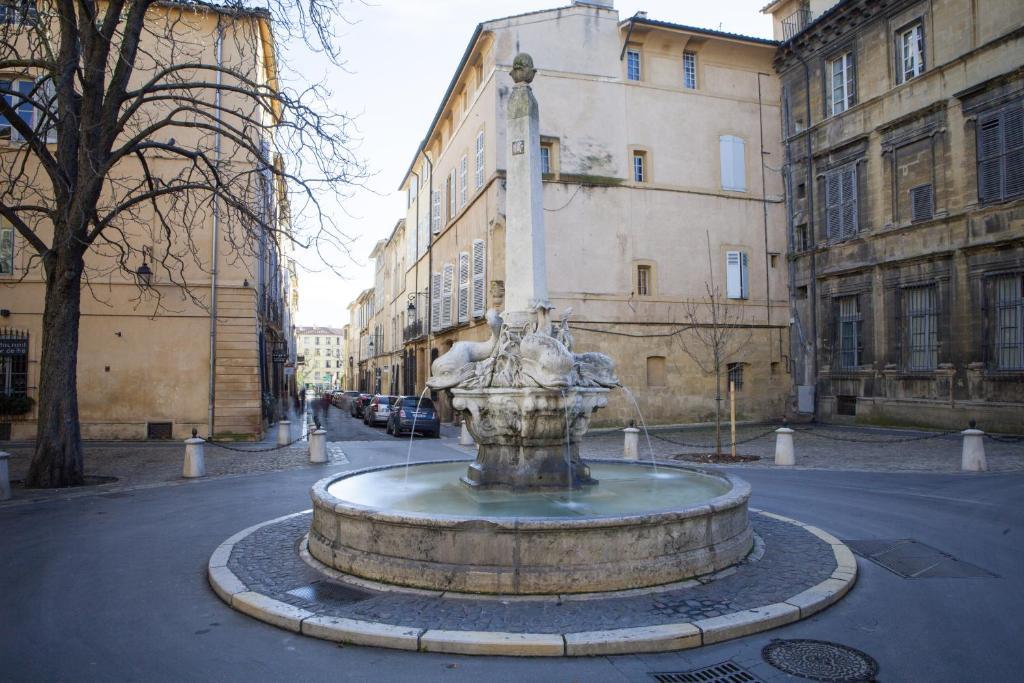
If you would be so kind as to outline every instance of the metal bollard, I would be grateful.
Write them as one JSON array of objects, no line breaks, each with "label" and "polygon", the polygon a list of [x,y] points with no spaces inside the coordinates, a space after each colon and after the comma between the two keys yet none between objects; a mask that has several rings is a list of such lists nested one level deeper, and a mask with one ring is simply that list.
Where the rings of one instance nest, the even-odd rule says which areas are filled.
[{"label": "metal bollard", "polygon": [[962,445],[962,471],[984,472],[988,470],[984,446],[984,432],[976,428],[975,420],[970,420],[968,429],[962,431],[963,440]]},{"label": "metal bollard", "polygon": [[309,462],[315,464],[327,463],[326,438],[326,430],[318,428],[311,433],[309,437]]},{"label": "metal bollard", "polygon": [[191,438],[185,440],[185,454],[183,466],[183,477],[188,478],[196,478],[205,476],[205,467],[204,450],[205,440],[201,438],[197,437],[197,430],[193,429]]},{"label": "metal bollard", "polygon": [[784,426],[776,430],[777,437],[775,451],[775,465],[782,466],[791,466],[795,465],[795,457],[793,439],[794,430],[785,426],[784,422]]},{"label": "metal bollard", "polygon": [[475,445],[475,441],[469,431],[467,425],[467,421],[463,418],[461,425],[461,429],[459,441],[459,444],[463,446],[471,446]]},{"label": "metal bollard", "polygon": [[277,433],[277,446],[286,446],[291,442],[290,421],[288,420],[282,420],[278,422]]},{"label": "metal bollard", "polygon": [[12,492],[9,477],[9,464],[8,466],[9,453],[0,451],[0,501],[12,498]]},{"label": "metal bollard", "polygon": [[626,460],[638,461],[639,457],[639,434],[640,430],[635,427],[631,426],[622,430],[624,433],[624,443],[623,458]]}]

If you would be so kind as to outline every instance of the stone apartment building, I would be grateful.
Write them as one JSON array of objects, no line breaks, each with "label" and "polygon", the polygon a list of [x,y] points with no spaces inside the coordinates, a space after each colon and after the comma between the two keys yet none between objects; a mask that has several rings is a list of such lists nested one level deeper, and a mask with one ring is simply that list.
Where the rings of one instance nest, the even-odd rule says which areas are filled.
[{"label": "stone apartment building", "polygon": [[[421,392],[432,360],[460,339],[481,340],[491,335],[482,317],[488,308],[503,310],[505,246],[505,168],[511,142],[505,139],[505,106],[512,84],[508,70],[517,51],[530,52],[539,71],[532,85],[540,105],[549,287],[556,318],[570,309],[577,351],[597,350],[610,354],[648,422],[705,421],[714,413],[715,382],[685,351],[707,356],[688,329],[686,307],[692,303],[702,324],[710,319],[701,303],[712,281],[717,303],[738,326],[737,347],[724,370],[736,381],[738,410],[743,418],[779,417],[790,393],[787,283],[778,79],[771,68],[777,42],[618,14],[610,2],[575,2],[566,7],[487,21],[476,28],[401,186],[408,202],[402,232],[374,248],[378,271],[374,289],[387,288],[385,295],[359,297],[351,326],[390,354],[386,369],[365,361],[360,388]],[[603,424],[624,424],[637,413],[623,392],[614,392],[609,407],[596,415]],[[376,316],[365,317],[367,299],[376,299]],[[392,339],[400,328],[401,352]]]},{"label": "stone apartment building", "polygon": [[308,391],[313,390],[319,391],[343,387],[345,382],[346,350],[344,343],[345,331],[341,328],[310,326],[296,328],[296,346],[302,361],[300,367],[299,384]]},{"label": "stone apartment building", "polygon": [[828,420],[960,428],[972,417],[989,430],[1024,431],[1024,4],[1016,0],[845,0],[840,2],[781,0],[764,8],[775,17],[775,37],[781,41],[774,64],[781,79],[793,327],[791,350],[800,409]]},{"label": "stone apartment building", "polygon": [[[129,265],[136,277],[128,277],[115,266],[116,256],[94,250],[85,257],[89,285],[83,293],[77,373],[82,437],[89,439],[187,438],[193,429],[222,438],[257,438],[293,386],[288,367],[294,367],[293,316],[298,303],[297,281],[287,241],[279,236],[289,231],[287,197],[283,187],[259,186],[267,221],[281,226],[277,235],[265,234],[251,250],[239,251],[231,236],[244,232],[225,211],[200,213],[189,229],[194,245],[180,271],[172,275],[151,255],[169,247],[142,211],[137,225],[126,220],[122,230],[132,241],[132,253],[145,255]],[[147,16],[155,30],[143,33],[143,53],[170,60],[170,46],[159,40],[166,23],[188,39],[173,53],[186,60],[196,55],[213,64],[219,51],[225,65],[250,74],[258,84],[276,83],[273,30],[267,14],[170,1],[152,8]],[[45,284],[38,257],[8,222],[0,222],[0,394],[37,398]],[[184,127],[174,130],[178,141],[213,154],[218,151],[235,169],[243,162],[227,141],[215,151],[212,134],[206,135]],[[34,439],[36,425],[34,409],[26,414],[0,416],[0,438]],[[0,119],[0,166],[19,162],[19,143],[8,122]],[[279,123],[269,111],[258,134],[270,164],[282,163],[273,148],[273,128]],[[30,72],[0,73],[3,87],[16,88],[34,77]],[[164,173],[173,173],[187,163],[173,157],[160,159]],[[222,94],[225,111],[243,106],[227,87]],[[186,277],[193,300],[174,284]],[[271,182],[255,163],[249,162],[261,182]],[[161,310],[153,306],[158,294],[165,305]],[[141,79],[149,77],[143,68],[135,75]]]}]

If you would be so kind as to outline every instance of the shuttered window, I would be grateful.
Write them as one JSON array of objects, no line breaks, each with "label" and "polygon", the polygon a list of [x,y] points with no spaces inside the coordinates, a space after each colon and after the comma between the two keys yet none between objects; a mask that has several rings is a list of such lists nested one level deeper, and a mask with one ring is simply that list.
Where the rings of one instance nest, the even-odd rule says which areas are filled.
[{"label": "shuttered window", "polygon": [[737,251],[727,251],[726,255],[727,297],[731,299],[749,299],[749,288],[748,257],[745,252]]},{"label": "shuttered window", "polygon": [[440,273],[432,273],[430,298],[431,300],[430,329],[435,332],[441,329],[441,315],[442,301],[441,297],[442,281],[442,277]]},{"label": "shuttered window", "polygon": [[904,292],[907,314],[908,358],[908,367],[912,370],[934,370],[937,366],[937,326],[936,291],[934,285],[907,288]]},{"label": "shuttered window", "polygon": [[745,191],[745,144],[743,139],[732,135],[722,135],[720,141],[721,185],[723,189],[735,191]]},{"label": "shuttered window", "polygon": [[476,188],[481,189],[484,184],[485,161],[484,146],[485,140],[483,131],[479,131],[476,141],[476,155],[475,159],[476,165]]},{"label": "shuttered window", "polygon": [[448,222],[453,221],[457,212],[457,181],[455,168],[451,170],[448,181],[449,214],[448,217]]},{"label": "shuttered window", "polygon": [[1004,109],[979,117],[977,129],[978,185],[979,198],[981,202],[997,202],[1024,194],[1024,104],[1018,101]]},{"label": "shuttered window", "polygon": [[927,220],[933,218],[933,193],[931,183],[919,186],[909,189],[911,204],[911,218],[912,222]]},{"label": "shuttered window", "polygon": [[857,367],[861,364],[862,352],[862,328],[863,318],[860,310],[858,297],[854,295],[837,298],[838,317],[837,321],[838,329],[837,335],[839,366],[844,369],[852,369]]},{"label": "shuttered window", "polygon": [[459,182],[460,186],[459,197],[459,204],[460,208],[466,205],[468,197],[468,160],[466,155],[461,156],[459,171]]},{"label": "shuttered window", "polygon": [[444,264],[441,288],[441,325],[442,329],[452,326],[452,312],[453,278],[454,274],[452,264]]},{"label": "shuttered window", "polygon": [[470,291],[470,258],[468,252],[460,252],[458,262],[458,302],[457,306],[458,314],[458,322],[463,323],[468,322],[470,305],[469,303]]},{"label": "shuttered window", "polygon": [[440,230],[441,224],[441,190],[434,190],[432,194],[432,215],[431,213],[433,231],[436,232]]},{"label": "shuttered window", "polygon": [[483,239],[473,240],[472,249],[472,285],[473,295],[472,316],[479,317],[484,315],[486,303],[486,278],[485,280],[486,260],[485,243]]},{"label": "shuttered window", "polygon": [[1024,276],[1017,274],[995,278],[996,318],[995,353],[997,368],[1001,370],[1017,370],[1024,369]]},{"label": "shuttered window", "polygon": [[850,164],[844,167],[831,171],[825,175],[826,215],[826,227],[829,238],[835,240],[847,239],[856,235],[858,218],[857,195],[857,183],[856,164]]}]

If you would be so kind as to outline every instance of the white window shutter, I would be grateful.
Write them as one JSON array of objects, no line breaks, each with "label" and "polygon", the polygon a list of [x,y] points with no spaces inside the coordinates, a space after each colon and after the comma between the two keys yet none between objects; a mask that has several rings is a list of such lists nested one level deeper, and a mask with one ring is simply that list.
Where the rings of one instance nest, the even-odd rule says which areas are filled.
[{"label": "white window shutter", "polygon": [[749,299],[749,273],[748,256],[745,252],[741,252],[741,257],[740,276],[741,280],[740,284],[741,294],[740,298],[745,299]]},{"label": "white window shutter", "polygon": [[476,145],[476,188],[479,189],[483,187],[484,181],[484,163],[485,159],[484,152],[484,132],[480,131],[477,136]]},{"label": "white window shutter", "polygon": [[450,263],[444,265],[442,282],[441,323],[441,328],[449,328],[452,324],[452,300],[453,278],[453,265]]},{"label": "white window shutter", "polygon": [[732,189],[738,191],[746,191],[745,178],[745,144],[743,140],[734,136],[732,139],[732,149],[733,161],[732,166],[733,176]]},{"label": "white window shutter", "polygon": [[441,227],[441,190],[434,190],[432,194],[432,228],[434,232],[438,232]]},{"label": "white window shutter", "polygon": [[742,293],[742,285],[741,252],[737,251],[728,251],[726,254],[726,264],[727,298],[734,299],[738,299],[743,298]]},{"label": "white window shutter", "polygon": [[441,311],[442,307],[441,302],[442,275],[436,272],[432,274],[431,291],[431,304],[430,323],[431,331],[438,331],[441,327]]},{"label": "white window shutter", "polygon": [[449,204],[450,202],[448,221],[453,220],[457,212],[457,181],[456,170],[453,168],[450,174],[449,181]]},{"label": "white window shutter", "polygon": [[720,153],[721,175],[721,187],[724,189],[731,189],[733,159],[731,140],[731,136],[720,136]]},{"label": "white window shutter", "polygon": [[472,264],[473,272],[472,276],[473,302],[472,313],[474,317],[479,317],[484,315],[486,290],[485,285],[485,272],[486,264],[485,243],[483,239],[473,240],[472,253]]},{"label": "white window shutter", "polygon": [[460,251],[458,263],[458,323],[468,322],[469,318],[470,273],[470,260],[469,253]]}]

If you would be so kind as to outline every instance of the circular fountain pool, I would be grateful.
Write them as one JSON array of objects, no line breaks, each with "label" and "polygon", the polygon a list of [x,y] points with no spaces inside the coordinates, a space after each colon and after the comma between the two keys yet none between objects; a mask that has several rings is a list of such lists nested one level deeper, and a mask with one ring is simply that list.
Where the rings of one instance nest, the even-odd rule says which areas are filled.
[{"label": "circular fountain pool", "polygon": [[344,572],[377,581],[427,589],[485,593],[540,594],[609,591],[668,583],[722,569],[742,559],[751,549],[752,537],[747,508],[750,486],[733,475],[693,467],[590,461],[591,471],[599,484],[572,491],[547,490],[522,493],[466,487],[458,479],[465,467],[464,461],[419,464],[368,469],[322,480],[312,488],[314,511],[308,544],[311,555],[324,564]]}]

